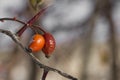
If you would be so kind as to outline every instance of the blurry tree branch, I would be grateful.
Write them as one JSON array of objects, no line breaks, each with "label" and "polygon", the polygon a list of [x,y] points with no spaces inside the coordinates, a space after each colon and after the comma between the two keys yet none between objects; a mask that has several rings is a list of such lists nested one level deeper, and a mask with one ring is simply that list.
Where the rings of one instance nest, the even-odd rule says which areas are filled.
[{"label": "blurry tree branch", "polygon": [[[117,50],[116,39],[115,35],[116,37],[115,31],[116,33],[115,28],[115,27],[112,17],[112,15],[111,15],[113,7],[115,2],[113,4],[111,0],[97,0],[96,3],[96,4],[95,8],[93,12],[87,22],[87,20],[86,20],[84,25],[87,24],[91,23],[90,27],[91,29],[88,33],[87,31],[88,35],[87,33],[87,39],[85,41],[85,45],[86,47],[84,49],[85,53],[84,51],[84,58],[83,62],[84,62],[82,75],[81,80],[87,80],[86,68],[88,63],[90,48],[91,44],[91,40],[93,29],[94,28],[91,21],[94,19],[96,14],[99,15],[101,15],[105,17],[109,23],[109,31],[110,39],[109,44],[110,42],[110,47],[112,54],[112,62],[111,69],[111,73],[110,77],[111,75],[111,80],[118,80],[117,75],[118,75],[117,70],[117,64],[116,66],[117,60]],[[95,16],[92,16],[93,15]]]},{"label": "blurry tree branch", "polygon": [[112,58],[111,71],[111,80],[118,80],[117,74],[118,76],[117,68],[117,64],[116,64],[118,59],[117,58],[117,50],[116,39],[116,35],[115,31],[116,33],[115,29],[115,25],[112,18],[112,11],[114,3],[111,2],[111,0],[104,0],[100,1],[100,4],[102,4],[102,7],[99,8],[102,8],[101,14],[102,13],[109,23],[109,34],[110,40],[109,40],[111,52],[112,52]]},{"label": "blurry tree branch", "polygon": [[117,75],[118,75],[117,70],[117,59],[118,61],[117,56],[117,48],[116,39],[115,34],[116,36],[115,31],[116,33],[115,28],[112,18],[110,17],[112,16],[109,16],[107,17],[110,24],[109,29],[110,39],[109,44],[110,42],[110,47],[112,54],[112,67],[111,65],[112,69],[111,68],[112,72],[112,75],[111,73],[112,77],[111,79],[114,80],[118,80]]},{"label": "blurry tree branch", "polygon": [[18,45],[28,54],[37,65],[39,65],[40,68],[42,68],[47,71],[52,71],[57,73],[64,77],[65,77],[72,80],[76,80],[78,79],[68,74],[54,68],[52,68],[41,63],[38,58],[35,57],[31,51],[28,50],[30,49],[28,49],[22,45],[22,44],[19,39],[20,38],[11,32],[7,30],[0,29],[0,33],[6,34],[7,35]]},{"label": "blurry tree branch", "polygon": [[81,78],[81,80],[87,80],[87,67],[89,62],[90,54],[91,47],[92,43],[92,36],[94,31],[93,31],[95,26],[94,26],[97,15],[96,12],[94,15],[88,23],[89,23],[89,31],[87,32],[85,37],[83,41],[84,42],[83,53],[83,68]]},{"label": "blurry tree branch", "polygon": [[[112,63],[111,68],[112,74],[111,72],[112,77],[111,75],[111,80],[119,80],[117,76],[118,75],[117,68],[117,60],[118,62],[117,55],[117,51],[118,47],[117,49],[116,36],[115,25],[112,18],[111,13],[111,7],[108,11],[110,12],[106,13],[106,15],[105,15],[110,25],[109,28],[109,34],[110,40],[109,41],[110,45],[110,49],[112,53]],[[110,5],[110,4],[109,3],[109,5]]]}]

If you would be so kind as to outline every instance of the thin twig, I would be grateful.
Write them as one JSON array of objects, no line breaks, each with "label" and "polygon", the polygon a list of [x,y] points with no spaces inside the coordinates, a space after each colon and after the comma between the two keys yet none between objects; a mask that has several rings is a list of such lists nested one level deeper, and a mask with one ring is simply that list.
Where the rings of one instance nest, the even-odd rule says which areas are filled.
[{"label": "thin twig", "polygon": [[0,21],[3,22],[8,20],[11,21],[15,21],[25,25],[26,23],[22,21],[15,18],[0,18]]},{"label": "thin twig", "polygon": [[44,33],[48,32],[41,28],[41,25],[36,25],[32,24],[30,25],[26,25],[28,24],[24,22],[20,20],[19,20],[16,18],[0,18],[1,23],[2,22],[7,21],[14,21],[22,24],[28,26],[32,26],[29,28],[32,28],[32,30],[35,29],[42,31]]},{"label": "thin twig", "polygon": [[33,27],[34,28],[43,32],[44,33],[48,32],[41,28],[41,25],[40,25],[32,25]]},{"label": "thin twig", "polygon": [[42,77],[42,80],[45,80],[49,71],[44,69]]},{"label": "thin twig", "polygon": [[23,32],[27,29],[27,27],[32,25],[43,13],[44,11],[45,13],[45,11],[48,7],[48,6],[42,9],[34,16],[29,20],[28,20],[27,24],[23,25],[23,26],[16,34],[19,36],[21,36]]},{"label": "thin twig", "polygon": [[36,64],[40,66],[40,68],[44,68],[43,69],[55,72],[61,75],[62,76],[72,80],[78,80],[78,79],[68,74],[56,69],[45,65],[41,63],[39,59],[34,56],[32,52],[27,49],[27,48],[23,46],[19,39],[20,38],[11,32],[7,30],[0,29],[0,32],[7,35],[17,44],[29,55]]}]

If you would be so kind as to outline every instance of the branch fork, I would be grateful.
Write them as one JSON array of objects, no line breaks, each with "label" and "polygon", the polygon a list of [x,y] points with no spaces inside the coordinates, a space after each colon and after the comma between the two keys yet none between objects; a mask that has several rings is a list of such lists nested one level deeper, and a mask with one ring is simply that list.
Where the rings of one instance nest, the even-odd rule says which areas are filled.
[{"label": "branch fork", "polygon": [[43,76],[42,75],[42,80],[46,80],[45,79],[49,71],[52,71],[57,73],[64,77],[65,77],[72,80],[78,80],[78,79],[70,75],[59,70],[45,65],[41,63],[39,59],[33,55],[32,51],[26,47],[23,46],[19,39],[19,38],[28,27],[32,29],[33,31],[34,29],[42,31],[44,33],[48,33],[38,25],[34,25],[33,23],[37,20],[35,19],[38,19],[41,14],[42,16],[42,13],[49,7],[46,7],[44,8],[39,12],[32,18],[26,23],[22,21],[17,19],[16,17],[12,18],[0,18],[0,21],[3,22],[8,20],[13,21],[19,22],[20,23],[24,25],[16,34],[13,34],[11,31],[0,29],[0,33],[6,34],[8,36],[18,45],[29,55],[32,59],[39,67],[44,69]]}]

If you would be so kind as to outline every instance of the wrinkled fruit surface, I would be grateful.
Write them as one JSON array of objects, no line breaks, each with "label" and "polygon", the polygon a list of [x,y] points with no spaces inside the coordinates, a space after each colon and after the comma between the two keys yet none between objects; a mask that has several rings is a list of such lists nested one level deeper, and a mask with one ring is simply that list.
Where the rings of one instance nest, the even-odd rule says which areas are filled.
[{"label": "wrinkled fruit surface", "polygon": [[55,44],[55,39],[54,38],[50,33],[46,33],[43,35],[45,39],[45,44],[42,50],[47,58],[49,58],[53,51],[54,51],[56,43]]}]

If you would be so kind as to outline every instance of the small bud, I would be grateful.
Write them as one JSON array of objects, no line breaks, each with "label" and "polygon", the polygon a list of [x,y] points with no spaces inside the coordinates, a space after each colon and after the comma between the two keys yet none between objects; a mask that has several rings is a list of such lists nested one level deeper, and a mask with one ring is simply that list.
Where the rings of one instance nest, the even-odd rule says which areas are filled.
[{"label": "small bud", "polygon": [[16,17],[12,18],[15,20],[16,20]]}]

